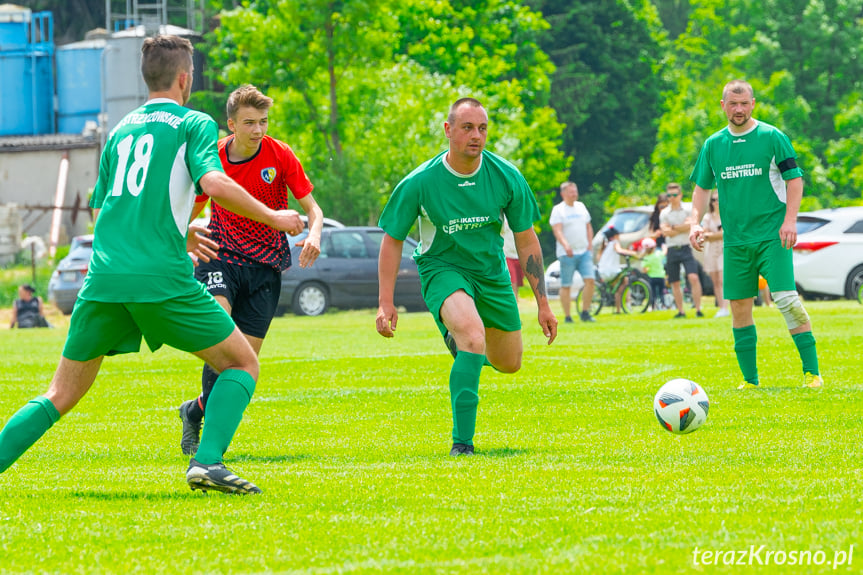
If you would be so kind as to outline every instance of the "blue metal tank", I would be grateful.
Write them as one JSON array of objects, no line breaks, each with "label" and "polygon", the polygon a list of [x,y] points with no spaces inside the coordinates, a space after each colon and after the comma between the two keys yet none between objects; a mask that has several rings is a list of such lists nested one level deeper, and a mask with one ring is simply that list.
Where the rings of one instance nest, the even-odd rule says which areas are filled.
[{"label": "blue metal tank", "polygon": [[53,18],[51,12],[39,12],[34,14],[28,9],[5,4],[0,11],[0,110],[0,136],[49,134],[54,132]]},{"label": "blue metal tank", "polygon": [[82,133],[87,121],[98,122],[102,101],[102,70],[103,54],[107,42],[103,39],[94,39],[57,47],[56,56],[58,110],[58,133]]}]

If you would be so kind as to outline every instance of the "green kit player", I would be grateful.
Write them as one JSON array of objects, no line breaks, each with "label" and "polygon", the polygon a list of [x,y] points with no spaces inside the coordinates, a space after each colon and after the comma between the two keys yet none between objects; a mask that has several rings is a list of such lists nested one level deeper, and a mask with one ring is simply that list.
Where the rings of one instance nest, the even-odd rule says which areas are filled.
[{"label": "green kit player", "polygon": [[720,212],[723,216],[724,248],[723,280],[725,295],[731,304],[735,353],[744,379],[739,389],[755,388],[759,383],[756,352],[757,337],[752,312],[760,274],[767,280],[771,297],[783,316],[801,358],[805,387],[816,388],[823,386],[810,319],[796,291],[791,249],[797,240],[796,220],[803,193],[802,169],[796,163],[796,154],[787,136],[776,128],[752,118],[755,99],[751,84],[736,79],[724,87],[721,105],[728,119],[728,126],[708,138],[701,150],[690,179],[695,183],[692,205],[690,244],[700,252],[704,242],[704,230],[699,224],[712,188],[717,188]]},{"label": "green kit player", "polygon": [[550,345],[557,335],[557,321],[548,303],[544,282],[541,248],[532,224],[540,218],[537,202],[525,179],[513,165],[485,149],[489,117],[479,101],[467,97],[453,103],[444,127],[450,148],[422,164],[398,184],[383,211],[379,225],[386,231],[379,256],[379,309],[375,324],[380,335],[393,338],[398,318],[393,296],[404,240],[415,222],[419,222],[420,243],[415,254],[421,280],[423,297],[455,359],[449,377],[453,424],[451,456],[472,455],[481,368],[487,364],[506,374],[520,370],[523,348],[519,313],[503,251],[501,230],[505,216],[513,232],[520,263],[538,304],[538,321]]},{"label": "green kit player", "polygon": [[123,118],[110,135],[100,161],[99,175],[91,202],[96,218],[93,252],[87,276],[74,309],[62,357],[47,392],[24,405],[0,430],[0,473],[7,469],[90,390],[105,355],[138,352],[143,337],[152,351],[164,344],[195,354],[220,372],[209,401],[199,450],[187,469],[186,480],[192,489],[259,494],[259,488],[230,472],[221,462],[255,388],[259,367],[256,355],[230,317],[193,276],[193,264],[186,251],[194,252],[206,261],[219,245],[188,229],[197,187],[235,212],[296,235],[304,228],[298,214],[291,210],[271,210],[253,198],[223,173],[217,150],[217,125],[210,116],[183,107],[190,95],[192,80],[192,46],[188,40],[174,36],[157,36],[143,41],[141,70],[149,91],[149,101]]}]

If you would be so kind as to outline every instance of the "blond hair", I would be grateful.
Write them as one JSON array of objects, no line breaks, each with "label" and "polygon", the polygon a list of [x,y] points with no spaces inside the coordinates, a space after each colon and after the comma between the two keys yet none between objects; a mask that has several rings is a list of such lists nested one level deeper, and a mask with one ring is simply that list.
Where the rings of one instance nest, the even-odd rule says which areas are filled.
[{"label": "blond hair", "polygon": [[273,103],[272,98],[268,97],[258,90],[254,85],[246,84],[234,90],[229,96],[226,105],[227,116],[232,119],[236,117],[238,110],[243,107],[251,107],[261,111],[268,111]]}]

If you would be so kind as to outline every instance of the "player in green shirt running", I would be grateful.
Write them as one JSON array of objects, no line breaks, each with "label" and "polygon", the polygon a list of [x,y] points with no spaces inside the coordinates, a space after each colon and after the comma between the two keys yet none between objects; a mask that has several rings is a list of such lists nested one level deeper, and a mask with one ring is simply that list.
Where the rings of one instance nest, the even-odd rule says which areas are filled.
[{"label": "player in green shirt running", "polygon": [[141,71],[149,90],[149,101],[123,118],[110,135],[100,161],[99,175],[91,202],[96,218],[93,252],[87,276],[74,309],[62,357],[47,392],[24,405],[0,431],[0,470],[1,474],[85,395],[95,380],[104,356],[138,351],[143,337],[153,352],[164,344],[190,352],[207,362],[220,373],[209,400],[200,446],[186,473],[190,488],[237,493],[261,493],[259,488],[229,471],[221,462],[253,393],[259,369],[257,356],[230,317],[194,277],[188,250],[207,260],[219,246],[189,228],[196,186],[232,211],[295,235],[304,229],[297,211],[273,210],[253,198],[223,172],[216,147],[217,125],[210,116],[184,107],[190,96],[193,75],[192,44],[177,36],[156,36],[143,41]]},{"label": "player in green shirt running", "polygon": [[421,165],[397,185],[380,218],[380,226],[386,231],[379,255],[379,309],[375,324],[380,335],[393,338],[398,318],[393,298],[404,238],[419,219],[420,243],[415,254],[425,301],[455,358],[449,380],[453,418],[453,443],[450,456],[472,455],[480,373],[485,363],[506,374],[520,370],[523,348],[519,312],[505,261],[501,231],[504,215],[513,231],[519,260],[538,304],[538,321],[550,345],[557,335],[557,321],[548,303],[544,282],[541,248],[532,224],[540,218],[537,202],[525,179],[512,164],[485,149],[489,117],[479,101],[465,97],[452,104],[444,128],[450,148]]},{"label": "player in green shirt running", "polygon": [[695,183],[692,205],[690,243],[694,249],[701,251],[705,240],[701,221],[712,187],[717,189],[720,212],[723,216],[724,248],[723,283],[726,298],[730,300],[736,356],[745,381],[738,389],[753,388],[759,384],[756,356],[757,336],[752,313],[754,298],[758,293],[759,273],[767,280],[772,298],[783,315],[801,358],[805,385],[811,389],[823,386],[810,320],[796,290],[791,249],[796,242],[796,220],[803,193],[802,169],[798,168],[795,152],[787,136],[776,128],[752,118],[755,99],[751,84],[735,79],[724,86],[721,105],[728,119],[728,126],[709,137],[702,148],[690,179]]}]

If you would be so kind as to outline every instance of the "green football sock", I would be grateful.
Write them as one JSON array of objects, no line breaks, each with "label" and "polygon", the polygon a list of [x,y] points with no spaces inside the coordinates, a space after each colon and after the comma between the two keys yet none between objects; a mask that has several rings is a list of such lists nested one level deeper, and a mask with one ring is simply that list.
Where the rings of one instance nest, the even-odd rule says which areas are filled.
[{"label": "green football sock", "polygon": [[733,328],[734,344],[734,348],[739,366],[745,381],[756,385],[760,382],[758,378],[757,357],[756,351],[757,345],[757,335],[755,325],[751,325],[743,328]]},{"label": "green football sock", "polygon": [[11,417],[0,433],[0,474],[6,470],[55,423],[60,419],[60,414],[48,398],[41,396],[30,401]]},{"label": "green football sock", "polygon": [[485,361],[485,355],[459,351],[454,361],[450,376],[450,387],[453,418],[453,430],[452,435],[454,443],[473,444],[478,402],[479,402],[478,391],[480,375]]},{"label": "green football sock", "polygon": [[255,387],[255,381],[248,372],[234,369],[222,371],[215,384],[207,402],[200,444],[194,459],[203,464],[212,464],[221,462],[223,455],[227,449],[242,419],[243,413],[253,394]]},{"label": "green football sock", "polygon": [[791,335],[796,346],[802,362],[803,372],[818,375],[820,374],[816,349],[816,344],[814,334],[810,331]]}]

